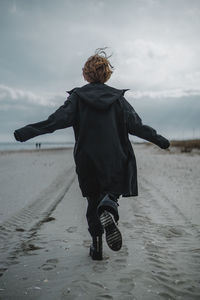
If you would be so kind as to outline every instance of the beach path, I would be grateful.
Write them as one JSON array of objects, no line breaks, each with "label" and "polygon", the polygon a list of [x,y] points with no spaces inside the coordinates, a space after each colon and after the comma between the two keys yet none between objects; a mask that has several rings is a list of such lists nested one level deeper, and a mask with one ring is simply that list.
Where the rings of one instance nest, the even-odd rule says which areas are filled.
[{"label": "beach path", "polygon": [[60,199],[48,215],[35,224],[32,228],[26,228],[26,219],[24,225],[25,231],[17,231],[18,236],[10,249],[9,255],[4,256],[6,264],[3,265],[0,280],[0,299],[83,299],[87,300],[102,299],[130,300],[185,299],[200,299],[200,249],[199,188],[200,155],[170,153],[151,146],[134,145],[137,160],[139,188],[139,197],[120,198],[119,212],[120,216],[119,227],[123,235],[123,246],[119,252],[112,252],[107,246],[104,239],[104,261],[93,261],[89,256],[90,237],[87,230],[86,213],[86,201],[81,195],[74,169],[70,169],[69,174],[71,174]]}]

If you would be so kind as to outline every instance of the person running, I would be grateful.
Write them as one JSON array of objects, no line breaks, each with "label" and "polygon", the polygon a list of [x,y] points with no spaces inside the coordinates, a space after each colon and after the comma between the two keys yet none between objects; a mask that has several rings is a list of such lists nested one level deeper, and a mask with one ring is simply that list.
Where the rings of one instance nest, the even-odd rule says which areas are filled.
[{"label": "person running", "polygon": [[53,132],[64,128],[73,127],[75,137],[74,158],[79,184],[83,197],[87,198],[88,203],[86,216],[88,224],[88,229],[92,238],[92,242],[89,253],[92,259],[97,260],[103,260],[102,243],[102,235],[105,233],[107,245],[114,251],[119,251],[122,245],[122,236],[117,223],[119,219],[118,208],[118,201],[120,196],[125,197],[138,196],[137,172],[136,161],[132,146],[129,138],[129,134],[139,137],[153,143],[163,149],[167,149],[170,145],[169,141],[161,135],[157,134],[156,130],[144,124],[139,116],[124,96],[127,89],[118,89],[105,84],[110,78],[113,71],[113,67],[110,63],[104,48],[98,48],[93,56],[87,59],[82,70],[83,76],[88,83],[81,87],[74,88],[68,92],[69,96],[62,106],[61,106],[44,121],[39,122],[27,125],[19,129],[15,130],[14,135],[17,141],[24,142],[37,136]]}]

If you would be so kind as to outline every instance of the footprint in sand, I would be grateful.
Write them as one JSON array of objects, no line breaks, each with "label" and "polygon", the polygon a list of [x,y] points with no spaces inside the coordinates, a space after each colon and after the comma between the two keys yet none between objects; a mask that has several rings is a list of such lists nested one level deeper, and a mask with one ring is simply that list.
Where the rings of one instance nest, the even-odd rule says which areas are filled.
[{"label": "footprint in sand", "polygon": [[126,257],[128,256],[128,249],[126,245],[124,245],[117,255],[116,258],[115,257],[111,263],[112,268],[116,271],[122,269],[120,268],[125,268],[127,264],[127,261]]},{"label": "footprint in sand", "polygon": [[83,275],[82,277],[83,279],[76,280],[72,281],[69,285],[62,293],[61,299],[78,299],[76,298],[85,299],[113,299],[113,298],[109,293],[108,288],[98,281],[91,281]]},{"label": "footprint in sand", "polygon": [[108,261],[100,261],[96,262],[93,263],[95,263],[93,267],[93,271],[99,273],[104,272],[108,269],[107,268]]},{"label": "footprint in sand", "polygon": [[127,262],[126,259],[120,258],[116,258],[118,259],[114,259],[110,264],[112,268],[116,271],[121,270],[121,269],[126,267]]},{"label": "footprint in sand", "polygon": [[160,226],[160,229],[159,227],[158,232],[162,234],[167,238],[180,237],[188,235],[188,234],[185,230],[180,227],[182,226],[177,227],[171,226]]},{"label": "footprint in sand", "polygon": [[118,288],[120,292],[127,292],[127,293],[132,291],[135,286],[135,285],[132,278],[130,277],[122,277],[121,279],[120,277],[119,284],[117,287]]},{"label": "footprint in sand", "polygon": [[55,268],[56,268],[56,264],[60,261],[59,260],[55,258],[56,259],[50,259],[46,260],[46,262],[40,267],[39,268],[46,271],[49,271]]},{"label": "footprint in sand", "polygon": [[67,232],[72,233],[76,232],[77,231],[77,227],[75,226],[71,226],[73,227],[69,227],[67,230],[66,228]]}]

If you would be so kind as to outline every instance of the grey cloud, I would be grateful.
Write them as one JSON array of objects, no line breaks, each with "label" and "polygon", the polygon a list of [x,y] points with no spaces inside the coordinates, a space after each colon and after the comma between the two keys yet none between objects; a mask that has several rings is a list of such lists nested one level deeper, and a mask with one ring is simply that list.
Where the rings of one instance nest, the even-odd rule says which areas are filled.
[{"label": "grey cloud", "polygon": [[[15,129],[22,127],[26,125],[44,120],[51,114],[61,105],[64,103],[66,97],[62,97],[59,95],[54,95],[42,98],[26,91],[22,91],[10,89],[6,86],[7,92],[2,93],[2,89],[0,89],[0,118],[1,122],[0,131],[0,141],[14,141],[13,133]],[[52,135],[48,135],[37,138],[37,140],[42,141],[74,141],[73,133],[72,128],[67,130],[60,130]]]},{"label": "grey cloud", "polygon": [[[108,84],[121,88],[131,88],[136,103],[141,103],[145,112],[145,105],[155,99],[161,101],[168,111],[174,111],[174,115],[179,113],[180,106],[174,104],[179,98],[193,102],[191,107],[186,107],[192,112],[198,108],[198,99],[200,74],[199,52],[200,46],[199,34],[200,4],[199,0],[179,0],[175,1],[169,0],[164,1],[160,0],[128,0],[124,2],[117,0],[102,1],[88,0],[61,0],[57,2],[50,0],[37,0],[33,1],[19,0],[1,0],[0,5],[0,33],[1,37],[0,50],[0,98],[1,120],[5,121],[4,129],[14,127],[14,122],[18,125],[39,120],[49,113],[53,108],[62,104],[65,99],[65,90],[85,84],[81,74],[82,67],[86,59],[99,47],[109,46],[113,55],[110,59],[115,68],[114,73]],[[155,115],[154,110],[149,108],[149,121]],[[159,115],[161,107],[157,111]],[[158,125],[163,123],[161,119]],[[168,100],[174,98],[173,102]],[[189,125],[189,120],[185,124]],[[169,114],[170,118],[175,119]]]},{"label": "grey cloud", "polygon": [[[132,85],[138,85],[138,89],[145,89],[152,85],[154,88],[156,80],[161,85],[173,84],[174,80],[170,78],[176,75],[177,71],[168,68],[174,62],[164,59],[176,51],[175,45],[179,45],[177,57],[182,53],[182,62],[193,53],[186,53],[184,46],[189,41],[193,50],[195,44],[200,45],[196,37],[199,30],[199,25],[196,21],[199,16],[199,2],[191,1],[188,5],[188,1],[126,1],[126,5],[120,1],[94,1],[90,0],[82,1],[61,1],[57,3],[53,1],[2,1],[1,18],[1,32],[2,42],[0,47],[1,55],[1,66],[0,79],[1,83],[12,85],[16,87],[26,87],[36,90],[57,90],[83,82],[81,75],[81,68],[86,58],[98,47],[107,45],[112,47],[115,57],[113,57],[118,73],[115,81],[131,83],[128,79],[132,77]],[[166,74],[162,75],[159,70],[166,68]],[[153,76],[150,75],[153,68],[158,69]],[[184,78],[180,78],[177,84],[181,83]],[[129,67],[125,64],[132,60]],[[144,78],[145,72],[149,77]],[[168,52],[172,46],[172,52]],[[158,81],[161,76],[162,82]],[[197,64],[196,65],[191,68],[197,68]],[[190,69],[186,71],[192,73]],[[197,59],[193,61],[197,63]],[[179,62],[175,61],[175,65]]]},{"label": "grey cloud", "polygon": [[62,101],[67,98],[67,93],[65,97],[60,93],[58,94],[48,93],[41,95],[42,94],[37,94],[27,90],[17,89],[3,85],[0,85],[0,106],[2,106],[2,102],[4,104],[9,104],[9,103],[18,105],[21,104],[28,105],[31,103],[32,105],[45,106],[54,106],[58,105]]},{"label": "grey cloud", "polygon": [[191,95],[189,94],[182,97],[171,97],[159,98],[146,96],[144,95],[139,98],[135,98],[132,94],[126,97],[133,106],[142,119],[144,123],[149,125],[153,127],[163,134],[167,135],[170,139],[177,138],[175,139],[192,138],[200,138],[200,125],[199,121],[200,117],[200,95]]},{"label": "grey cloud", "polygon": [[154,99],[162,99],[165,101],[170,98],[180,98],[192,96],[198,96],[199,99],[200,97],[200,89],[189,90],[177,89],[168,89],[170,90],[152,91],[130,91],[129,94],[133,97],[137,99],[143,98],[146,97]]}]

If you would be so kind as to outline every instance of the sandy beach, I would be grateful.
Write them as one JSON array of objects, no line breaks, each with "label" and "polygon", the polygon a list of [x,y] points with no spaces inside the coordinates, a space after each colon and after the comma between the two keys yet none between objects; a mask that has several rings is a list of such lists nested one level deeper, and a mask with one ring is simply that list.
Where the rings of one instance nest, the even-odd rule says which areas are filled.
[{"label": "sandy beach", "polygon": [[123,245],[121,250],[115,253],[110,250],[104,241],[104,261],[93,261],[89,256],[90,237],[87,228],[86,217],[86,200],[81,195],[79,188],[74,166],[72,149],[59,150],[15,152],[11,153],[6,152],[0,154],[0,199],[1,203],[0,228],[0,299],[5,300],[26,299],[30,300],[35,299],[61,300],[68,299],[98,300],[103,299],[126,300],[149,300],[200,299],[200,204],[199,200],[200,190],[200,155],[196,153],[179,153],[175,151],[160,150],[157,146],[133,145],[137,161],[139,188],[139,197],[120,198],[119,212],[120,216],[119,227],[123,235]]}]

